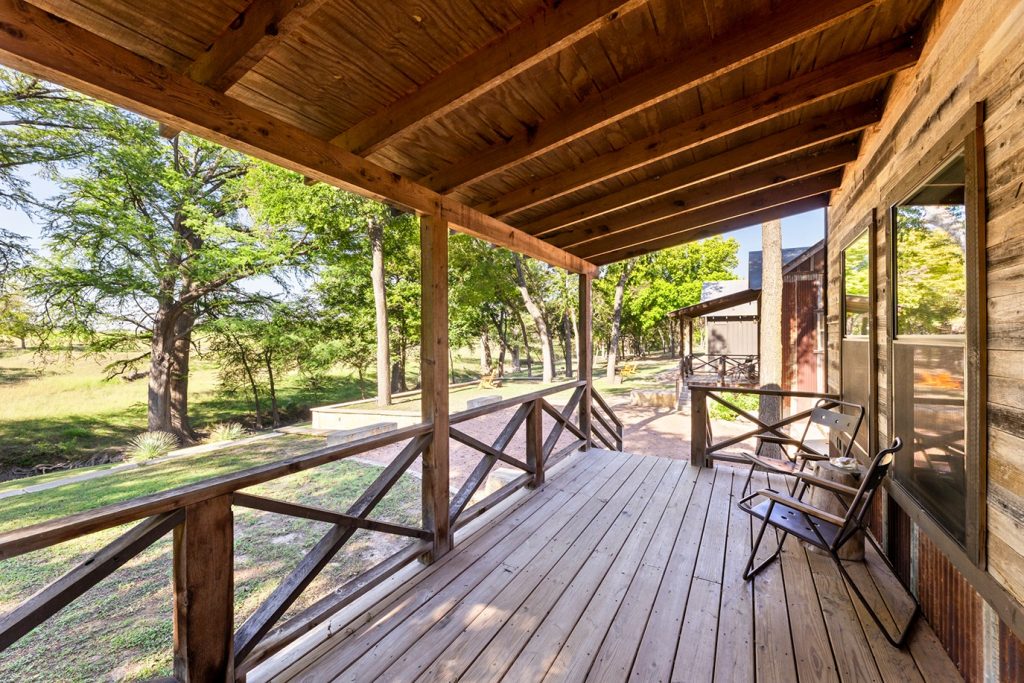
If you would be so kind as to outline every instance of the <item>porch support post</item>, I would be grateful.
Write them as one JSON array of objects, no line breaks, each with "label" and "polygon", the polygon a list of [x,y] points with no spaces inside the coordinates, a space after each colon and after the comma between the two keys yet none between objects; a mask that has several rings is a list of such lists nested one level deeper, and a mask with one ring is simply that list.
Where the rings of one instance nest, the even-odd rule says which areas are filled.
[{"label": "porch support post", "polygon": [[708,417],[707,408],[707,391],[702,387],[693,385],[690,389],[691,395],[691,438],[690,456],[691,466],[704,467],[710,465],[707,456],[707,421]]},{"label": "porch support post", "polygon": [[173,580],[174,596],[173,629],[174,648],[173,667],[176,680],[184,682],[209,681],[234,682],[233,619],[233,519],[230,494],[189,505],[185,510],[185,521],[173,530]]},{"label": "porch support post", "polygon": [[449,469],[448,326],[448,222],[438,215],[426,215],[421,218],[420,232],[421,250],[421,408],[423,421],[433,425],[431,439],[423,454],[422,478],[422,512],[424,529],[433,534],[433,547],[427,559],[432,562],[451,549],[451,532],[449,514]]},{"label": "porch support post", "polygon": [[586,381],[579,409],[579,422],[581,430],[585,435],[586,443],[583,448],[589,449],[592,443],[591,416],[593,376],[592,323],[592,276],[588,274],[580,274],[579,278],[578,345],[578,356],[579,379]]}]

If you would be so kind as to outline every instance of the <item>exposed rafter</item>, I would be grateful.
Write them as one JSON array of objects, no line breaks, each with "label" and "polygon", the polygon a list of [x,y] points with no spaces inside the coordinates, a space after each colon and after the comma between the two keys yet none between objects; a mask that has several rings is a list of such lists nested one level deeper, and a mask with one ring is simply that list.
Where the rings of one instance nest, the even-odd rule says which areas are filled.
[{"label": "exposed rafter", "polygon": [[333,139],[335,143],[355,153],[365,156],[371,154],[396,138],[448,113],[469,101],[500,85],[594,32],[623,14],[644,4],[647,0],[564,0],[546,7],[476,52],[463,58],[414,91],[392,103],[376,114],[361,121]]},{"label": "exposed rafter", "polygon": [[757,166],[735,175],[709,181],[662,196],[597,218],[560,229],[544,236],[545,240],[560,247],[569,248],[589,240],[610,235],[675,216],[684,217],[690,212],[722,202],[730,201],[741,196],[766,190],[803,178],[839,168],[857,158],[858,143],[850,142],[815,154],[802,156],[767,165]]},{"label": "exposed rafter", "polygon": [[827,207],[829,202],[829,194],[822,194],[768,207],[754,212],[690,229],[685,229],[641,244],[631,245],[607,252],[591,260],[598,265],[605,265],[626,259],[751,226],[767,221],[780,219],[813,210]]},{"label": "exposed rafter", "polygon": [[133,110],[161,122],[280,165],[320,181],[392,203],[423,214],[437,215],[464,232],[575,272],[594,273],[594,266],[553,246],[365,160],[289,124],[130,51],[110,41],[20,0],[0,0],[0,14],[5,30],[0,31],[0,61],[18,69]]},{"label": "exposed rafter", "polygon": [[634,245],[640,244],[728,219],[750,214],[765,208],[828,192],[839,187],[842,179],[842,171],[832,171],[806,178],[708,206],[682,214],[647,223],[641,226],[597,237],[570,247],[568,251],[584,258],[590,259]]},{"label": "exposed rafter", "polygon": [[783,48],[809,35],[822,31],[873,4],[868,0],[834,0],[828,3],[817,0],[790,0],[769,16],[751,17],[743,27],[692,48],[655,67],[640,73],[605,91],[596,93],[556,119],[483,152],[461,160],[424,178],[422,184],[441,192],[449,192],[529,159],[638,112]]},{"label": "exposed rafter", "polygon": [[634,184],[591,201],[561,210],[524,225],[523,229],[530,234],[541,235],[558,228],[589,219],[701,182],[792,153],[808,149],[852,134],[878,122],[881,117],[881,108],[873,104],[856,106],[810,119],[802,123],[680,168],[667,174]]},{"label": "exposed rafter", "polygon": [[802,75],[733,103],[723,106],[637,141],[557,175],[539,179],[494,201],[477,207],[491,215],[503,217],[511,213],[642,167],[673,155],[838,95],[860,86],[889,76],[895,72],[912,66],[918,58],[919,49],[913,45],[913,37],[908,35],[873,47]]}]

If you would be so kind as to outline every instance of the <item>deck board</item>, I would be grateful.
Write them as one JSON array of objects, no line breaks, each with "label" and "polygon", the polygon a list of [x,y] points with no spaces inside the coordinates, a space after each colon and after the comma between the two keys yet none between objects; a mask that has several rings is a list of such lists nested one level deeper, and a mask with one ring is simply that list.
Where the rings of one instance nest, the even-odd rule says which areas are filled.
[{"label": "deck board", "polygon": [[[853,604],[841,578],[827,558],[810,552],[792,538],[785,544],[782,559],[749,583],[741,579],[755,526],[735,505],[745,472],[726,466],[698,470],[681,461],[591,450],[550,475],[547,483],[482,526],[442,560],[421,570],[366,611],[354,615],[286,663],[277,662],[270,677],[254,670],[250,680],[524,681],[775,681],[921,681],[940,673],[948,680],[956,671],[926,624],[919,624],[908,651],[893,650]],[[893,604],[893,582],[878,559],[852,570],[878,604]],[[902,616],[903,605],[889,609]]]}]

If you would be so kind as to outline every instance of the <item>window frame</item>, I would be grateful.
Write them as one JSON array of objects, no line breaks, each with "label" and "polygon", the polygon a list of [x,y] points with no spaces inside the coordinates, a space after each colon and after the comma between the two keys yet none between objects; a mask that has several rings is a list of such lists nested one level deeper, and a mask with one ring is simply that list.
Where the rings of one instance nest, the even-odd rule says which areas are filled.
[{"label": "window frame", "polygon": [[[978,567],[986,566],[987,438],[986,388],[987,382],[987,356],[985,342],[987,318],[985,251],[986,240],[984,138],[983,133],[984,103],[977,103],[950,128],[886,193],[883,231],[886,255],[885,293],[887,368],[887,420],[890,436],[895,430],[895,374],[893,370],[894,348],[901,338],[909,343],[962,344],[965,352],[964,379],[965,409],[965,537],[963,545],[949,533],[944,525],[927,511],[914,493],[894,478],[889,478],[888,487],[890,494],[915,521],[926,526],[931,535],[941,534],[943,550],[949,554],[958,553]],[[965,257],[967,285],[965,335],[897,335],[896,295],[895,213],[897,206],[959,154],[963,154],[965,166],[965,215],[967,239]]]},{"label": "window frame", "polygon": [[[840,266],[841,270],[840,283],[840,310],[841,316],[840,339],[870,339],[875,322],[874,297],[873,289],[878,286],[874,279],[875,270],[874,263],[875,258],[873,233],[876,227],[873,214],[868,221],[869,225],[857,231],[853,238],[849,240],[841,250]],[[864,334],[848,334],[847,329],[847,298],[846,293],[847,275],[847,251],[862,238],[867,242],[869,292],[868,293],[868,331]]]}]

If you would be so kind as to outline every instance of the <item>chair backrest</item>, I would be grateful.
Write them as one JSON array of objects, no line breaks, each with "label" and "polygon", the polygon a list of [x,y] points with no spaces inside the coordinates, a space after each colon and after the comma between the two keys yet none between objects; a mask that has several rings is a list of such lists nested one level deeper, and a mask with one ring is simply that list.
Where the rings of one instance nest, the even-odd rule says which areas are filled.
[{"label": "chair backrest", "polygon": [[[847,457],[850,453],[865,414],[864,407],[858,404],[834,399],[819,399],[812,410],[804,430],[800,443],[805,443],[812,424],[816,424],[825,428],[829,431],[831,437],[836,432],[844,434],[846,443],[843,449],[842,456]],[[843,412],[843,408],[849,409],[850,412]]]},{"label": "chair backrest", "polygon": [[901,450],[904,442],[897,436],[888,448],[879,451],[863,474],[860,486],[849,507],[840,533],[836,537],[833,543],[833,548],[837,549],[851,537],[861,525],[871,505],[874,496],[891,467],[897,452]]}]

